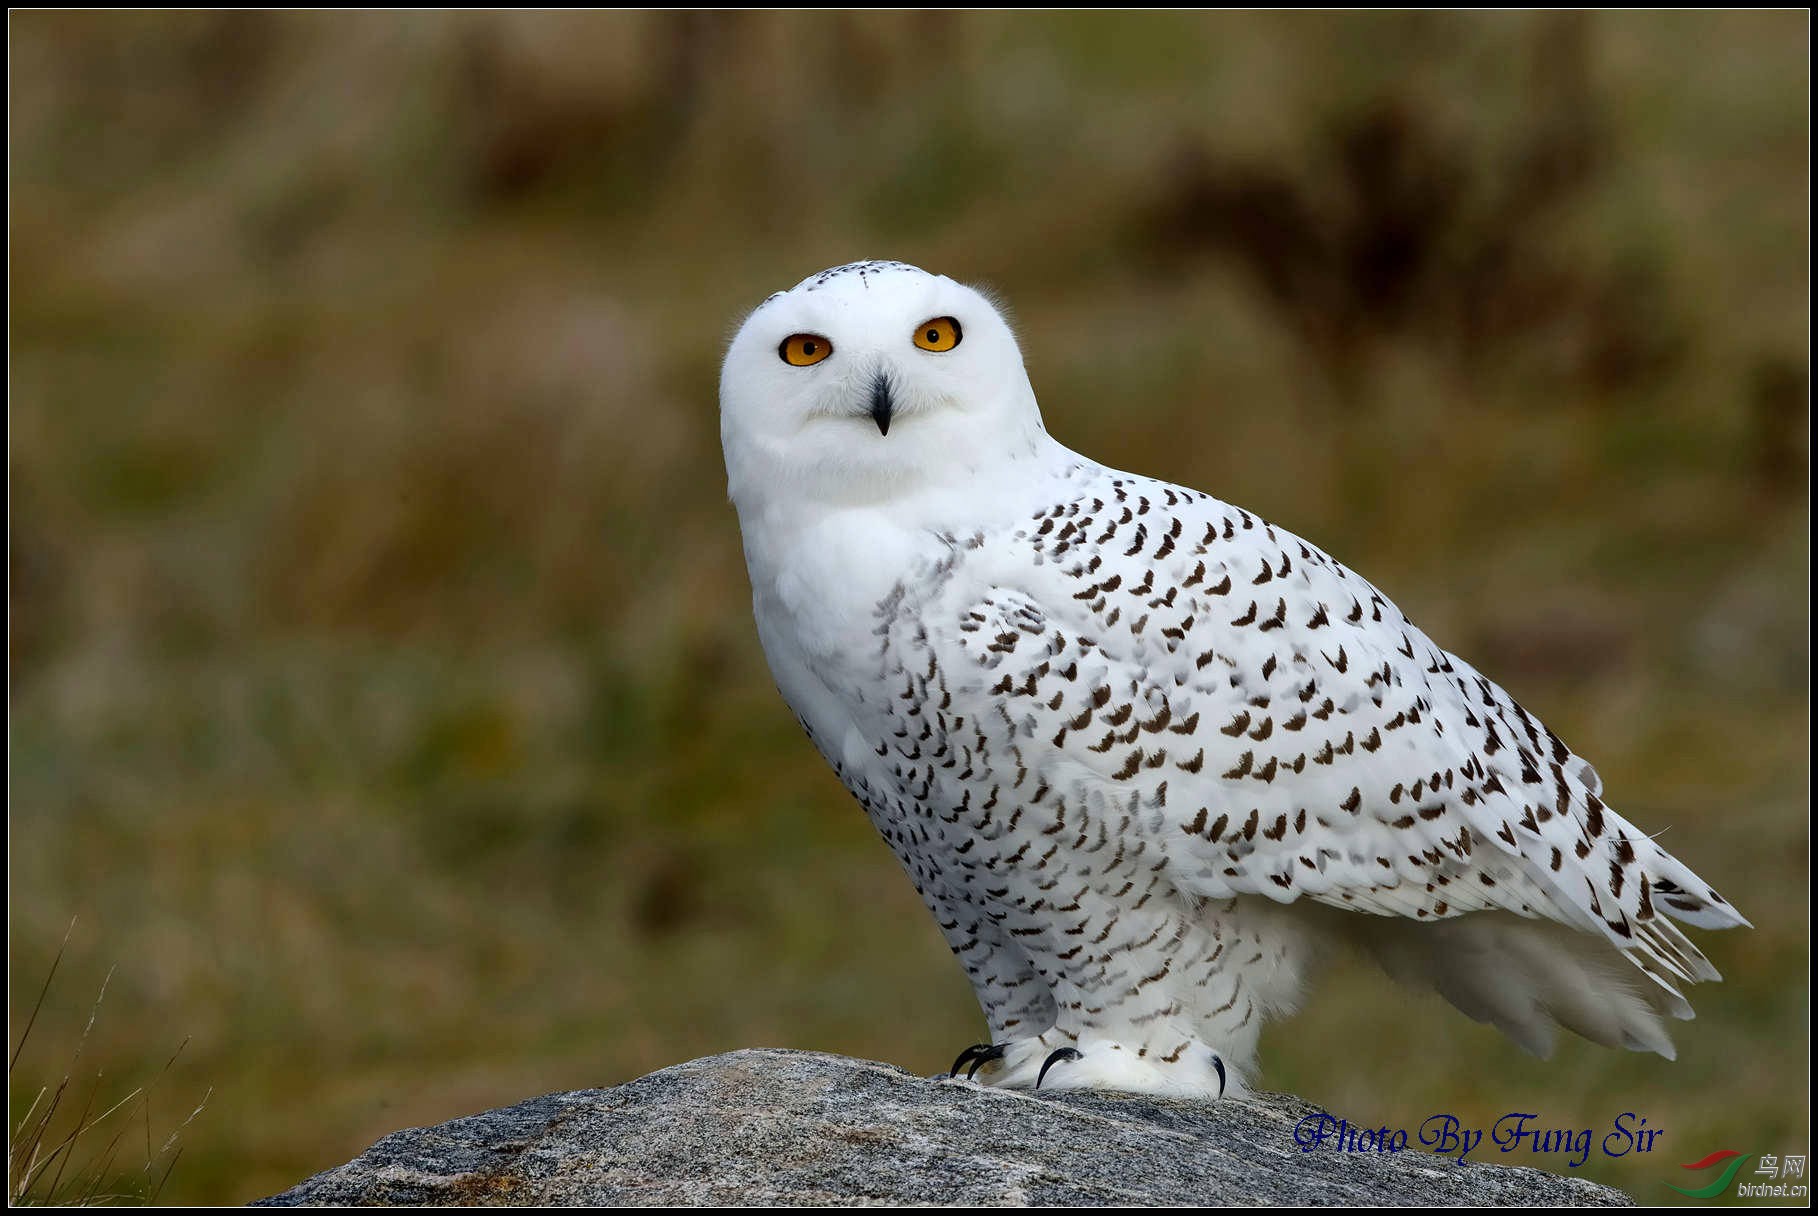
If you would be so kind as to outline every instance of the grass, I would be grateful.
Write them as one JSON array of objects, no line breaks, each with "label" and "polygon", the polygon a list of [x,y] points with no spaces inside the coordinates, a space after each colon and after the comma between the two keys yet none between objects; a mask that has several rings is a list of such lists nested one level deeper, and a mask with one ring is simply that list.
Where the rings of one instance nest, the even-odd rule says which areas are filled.
[{"label": "grass", "polygon": [[[96,1206],[125,1203],[155,1205],[181,1155],[180,1136],[207,1106],[207,1094],[183,1122],[155,1147],[150,1102],[153,1088],[169,1073],[187,1045],[187,1039],[167,1061],[152,1082],[137,1087],[116,1100],[104,1094],[105,1074],[100,1069],[81,1095],[71,1087],[105,996],[111,970],[97,995],[66,1070],[56,1084],[41,1084],[12,1128],[8,1143],[8,1205],[31,1206]],[[31,1068],[21,1075],[20,1064],[69,943],[66,931],[9,1061],[9,1088],[15,1092]],[[143,1129],[144,1164],[134,1171],[117,1164],[128,1136]]]},{"label": "grass", "polygon": [[[1809,1142],[1808,237],[1807,21],[1801,14],[87,14],[11,17],[10,1009],[17,1029],[58,956],[27,1059],[74,1059],[110,1078],[148,1075],[185,1039],[182,1073],[215,1086],[159,1199],[231,1204],[273,1193],[399,1129],[748,1045],[820,1047],[936,1071],[979,1032],[976,1006],[924,908],[776,697],[750,622],[736,523],[724,499],[714,400],[721,345],[745,308],[823,265],[885,255],[994,285],[1011,304],[1050,431],[1101,460],[1210,490],[1316,541],[1381,586],[1434,636],[1500,680],[1599,767],[1612,802],[1730,896],[1758,928],[1700,939],[1727,980],[1696,992],[1676,1064],[1570,1044],[1542,1065],[1444,1007],[1344,966],[1264,1042],[1264,1080],[1376,1125],[1531,1109],[1576,1128],[1634,1109],[1669,1132],[1653,1157],[1592,1160],[1580,1172],[1661,1202],[1678,1166],[1720,1147],[1799,1154]],[[45,1083],[10,1078],[13,1128]],[[83,1030],[108,971],[108,1016]]]}]

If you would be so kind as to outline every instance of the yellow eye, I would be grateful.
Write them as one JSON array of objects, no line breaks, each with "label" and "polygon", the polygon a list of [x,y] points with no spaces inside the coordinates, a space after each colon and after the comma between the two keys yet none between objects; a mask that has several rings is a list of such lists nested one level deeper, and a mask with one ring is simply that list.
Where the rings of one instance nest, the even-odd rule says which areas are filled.
[{"label": "yellow eye", "polygon": [[779,347],[779,355],[788,364],[798,367],[812,366],[826,359],[833,351],[832,343],[822,336],[810,334],[795,334],[785,339]]},{"label": "yellow eye", "polygon": [[962,338],[962,330],[954,317],[938,317],[923,323],[915,332],[914,343],[919,349],[935,352],[943,352],[951,350],[959,344]]}]

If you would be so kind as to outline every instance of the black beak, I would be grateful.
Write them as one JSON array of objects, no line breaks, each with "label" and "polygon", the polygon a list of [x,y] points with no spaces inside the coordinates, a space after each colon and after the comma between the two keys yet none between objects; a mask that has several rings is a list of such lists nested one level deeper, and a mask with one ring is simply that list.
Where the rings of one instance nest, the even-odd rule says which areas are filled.
[{"label": "black beak", "polygon": [[893,404],[888,380],[885,374],[881,371],[876,374],[872,386],[870,414],[877,425],[881,435],[887,436],[893,410]]}]

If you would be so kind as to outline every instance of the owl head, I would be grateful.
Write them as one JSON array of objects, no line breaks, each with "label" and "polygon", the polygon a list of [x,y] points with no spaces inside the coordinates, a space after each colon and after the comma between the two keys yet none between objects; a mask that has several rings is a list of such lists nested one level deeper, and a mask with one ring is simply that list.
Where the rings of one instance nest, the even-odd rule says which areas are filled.
[{"label": "owl head", "polygon": [[979,291],[902,263],[870,261],[830,268],[764,300],[743,322],[725,356],[720,387],[721,427],[731,495],[740,508],[784,494],[791,502],[858,504],[976,481],[1000,462],[1032,456],[1045,435],[1015,338],[997,307]]}]

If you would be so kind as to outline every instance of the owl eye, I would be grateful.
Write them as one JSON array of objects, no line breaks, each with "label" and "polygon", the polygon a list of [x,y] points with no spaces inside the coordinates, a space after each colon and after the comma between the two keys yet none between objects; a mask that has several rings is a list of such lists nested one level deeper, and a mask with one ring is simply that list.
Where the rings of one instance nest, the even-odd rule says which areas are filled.
[{"label": "owl eye", "polygon": [[798,367],[812,366],[826,359],[833,351],[832,343],[824,337],[812,334],[794,334],[785,339],[779,347],[779,355],[788,364]]},{"label": "owl eye", "polygon": [[914,336],[914,343],[918,348],[933,352],[949,351],[958,345],[962,338],[961,327],[955,318],[948,316],[931,319],[919,326]]}]

